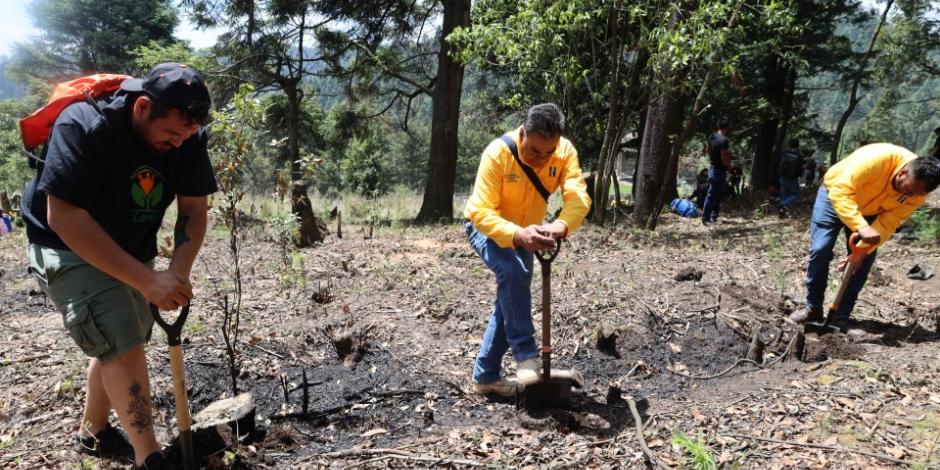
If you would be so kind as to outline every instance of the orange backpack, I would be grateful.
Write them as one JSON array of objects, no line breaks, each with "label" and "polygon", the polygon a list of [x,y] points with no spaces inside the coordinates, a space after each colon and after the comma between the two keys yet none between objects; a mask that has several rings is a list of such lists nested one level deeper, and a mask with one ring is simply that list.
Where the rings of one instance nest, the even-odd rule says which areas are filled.
[{"label": "orange backpack", "polygon": [[21,137],[25,151],[30,158],[29,163],[31,167],[36,168],[37,162],[43,163],[43,159],[33,154],[33,150],[47,141],[56,120],[63,110],[69,105],[82,100],[87,101],[100,113],[95,99],[118,90],[121,83],[130,77],[126,75],[114,74],[94,74],[57,84],[51,96],[46,105],[19,121]]}]

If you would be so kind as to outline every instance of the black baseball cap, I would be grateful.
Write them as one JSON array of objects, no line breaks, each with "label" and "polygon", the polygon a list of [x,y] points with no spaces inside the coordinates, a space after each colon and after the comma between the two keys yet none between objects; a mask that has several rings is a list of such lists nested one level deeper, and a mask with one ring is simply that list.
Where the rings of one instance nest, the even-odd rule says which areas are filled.
[{"label": "black baseball cap", "polygon": [[186,109],[197,103],[207,107],[210,101],[210,96],[202,75],[195,69],[183,64],[172,62],[168,62],[157,65],[149,71],[144,79],[131,78],[122,82],[121,89],[128,92],[142,92],[159,102],[174,108]]}]

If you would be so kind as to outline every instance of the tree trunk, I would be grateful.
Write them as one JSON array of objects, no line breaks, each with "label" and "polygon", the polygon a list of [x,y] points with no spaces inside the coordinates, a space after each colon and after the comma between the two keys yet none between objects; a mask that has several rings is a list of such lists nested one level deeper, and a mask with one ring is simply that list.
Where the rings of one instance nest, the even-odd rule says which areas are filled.
[{"label": "tree trunk", "polygon": [[781,68],[780,58],[775,55],[768,57],[764,70],[766,87],[764,91],[764,96],[773,107],[760,126],[755,143],[755,152],[751,170],[751,189],[766,189],[772,182],[776,171],[774,167],[775,159],[775,146],[777,141],[780,124],[780,112],[785,93],[785,82],[782,77],[784,72]]},{"label": "tree trunk", "polygon": [[838,161],[842,136],[846,123],[861,99],[858,95],[859,88],[864,77],[864,73],[872,53],[881,30],[886,21],[889,12],[893,5],[894,0],[888,0],[878,23],[872,36],[868,49],[859,61],[858,68],[855,74],[847,109],[840,118],[833,139],[834,145],[830,155],[829,163],[834,166]]},{"label": "tree trunk", "polygon": [[[637,185],[640,163],[640,149],[638,149],[637,154],[635,158],[631,181],[632,181],[631,188],[631,199],[635,204],[637,191]],[[644,138],[645,124],[646,123],[647,109],[645,105],[639,112],[636,124],[637,139],[641,146]]]},{"label": "tree trunk", "polygon": [[656,205],[669,171],[669,162],[673,147],[671,138],[679,132],[682,121],[681,116],[681,93],[676,86],[663,88],[670,91],[655,94],[650,97],[643,138],[639,155],[639,165],[637,178],[634,182],[636,189],[636,197],[633,216],[637,223],[647,226],[650,216],[655,215]]},{"label": "tree trunk", "polygon": [[294,244],[299,248],[306,247],[318,242],[322,242],[324,238],[325,226],[315,215],[307,193],[307,189],[302,179],[303,175],[300,165],[300,93],[295,82],[287,86],[283,86],[283,90],[287,97],[288,106],[286,119],[288,134],[288,144],[292,183],[290,191],[292,211],[299,222],[299,232]]},{"label": "tree trunk", "polygon": [[781,114],[779,120],[779,126],[774,147],[774,155],[778,154],[783,150],[787,140],[793,109],[793,104],[797,74],[793,67],[785,67],[786,80],[784,86],[784,93]]},{"label": "tree trunk", "polygon": [[453,203],[458,153],[458,128],[464,69],[463,64],[456,61],[450,56],[451,47],[446,38],[456,27],[468,27],[470,23],[470,0],[443,0],[444,12],[442,30],[438,55],[438,70],[432,100],[432,116],[430,149],[426,182],[422,206],[416,219],[419,222],[429,222],[450,221],[453,216]]},{"label": "tree trunk", "polygon": [[613,66],[610,77],[610,88],[609,107],[607,124],[597,166],[597,174],[592,202],[596,209],[593,214],[593,221],[599,225],[605,222],[608,204],[610,184],[610,177],[612,173],[613,162],[618,154],[621,132],[618,122],[621,117],[621,94],[620,69],[622,62],[622,48],[619,7],[619,1],[615,1],[611,7],[608,24],[611,35],[609,53],[611,62]]}]

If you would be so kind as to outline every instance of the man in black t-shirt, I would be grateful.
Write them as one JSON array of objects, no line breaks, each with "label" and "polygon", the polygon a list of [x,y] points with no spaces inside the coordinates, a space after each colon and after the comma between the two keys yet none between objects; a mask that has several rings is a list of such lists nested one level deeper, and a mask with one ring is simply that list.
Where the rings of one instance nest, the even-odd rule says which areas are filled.
[{"label": "man in black t-shirt", "polygon": [[[206,232],[208,195],[218,190],[207,150],[207,136],[203,127],[209,116],[210,95],[199,72],[177,62],[157,65],[144,79],[127,79],[116,93],[94,103],[80,102],[67,106],[56,120],[45,148],[45,159],[24,192],[23,211],[29,242],[30,271],[63,316],[64,325],[77,345],[90,357],[84,414],[76,435],[77,450],[104,456],[131,453],[126,438],[108,424],[109,409],[114,409],[127,433],[138,468],[168,468],[154,435],[149,380],[143,345],[149,339],[153,322],[150,304],[169,311],[187,304],[193,295],[189,274]],[[167,270],[155,270],[156,236],[167,207],[175,200],[178,209],[173,256]]]},{"label": "man in black t-shirt", "polygon": [[710,135],[706,148],[710,160],[709,177],[709,188],[705,200],[702,213],[702,223],[708,225],[717,221],[722,201],[729,191],[727,180],[727,172],[733,168],[730,155],[730,141],[728,137],[730,130],[730,120],[725,116],[721,116],[718,121],[716,132]]}]

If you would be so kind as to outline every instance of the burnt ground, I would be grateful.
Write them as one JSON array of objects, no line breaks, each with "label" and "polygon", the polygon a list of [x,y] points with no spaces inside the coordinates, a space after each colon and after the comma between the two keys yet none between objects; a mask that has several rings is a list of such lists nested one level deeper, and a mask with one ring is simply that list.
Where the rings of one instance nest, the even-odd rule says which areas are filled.
[{"label": "burnt ground", "polygon": [[[802,297],[809,201],[790,220],[761,216],[761,208],[738,208],[713,229],[668,214],[654,235],[622,224],[614,228],[586,227],[567,243],[553,267],[553,337],[556,367],[580,369],[587,382],[569,410],[528,411],[515,400],[487,398],[469,394],[469,374],[495,294],[495,281],[464,240],[462,226],[424,227],[378,226],[370,239],[366,226],[345,226],[344,235],[286,258],[258,223],[242,246],[244,283],[239,388],[254,393],[259,430],[234,443],[199,441],[205,465],[214,468],[369,468],[433,466],[515,468],[641,468],[647,465],[625,398],[638,402],[649,447],[662,464],[679,468],[692,465],[694,458],[672,439],[678,432],[701,440],[718,465],[725,468],[931,468],[940,466],[937,443],[940,438],[940,330],[940,278],[911,282],[904,275],[917,261],[937,265],[937,245],[892,241],[882,252],[854,313],[873,334],[860,343],[838,335],[808,336],[804,360],[778,361],[795,330],[782,320]],[[0,241],[2,297],[0,320],[0,468],[130,468],[129,463],[82,457],[74,452],[68,439],[81,414],[86,360],[61,327],[61,320],[25,274],[23,231]],[[194,272],[197,295],[186,331],[184,348],[191,408],[196,411],[232,393],[221,328],[221,293],[232,286],[225,272],[232,265],[223,229],[214,228]],[[148,347],[159,437],[166,443],[172,440],[174,407],[168,357],[161,334]],[[742,361],[755,331],[766,344],[763,368]],[[539,321],[541,276],[533,280],[535,319]],[[307,410],[303,412],[302,374],[307,373]]]}]

